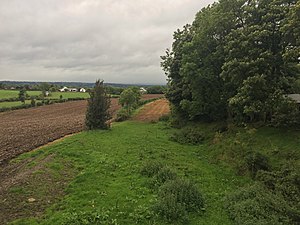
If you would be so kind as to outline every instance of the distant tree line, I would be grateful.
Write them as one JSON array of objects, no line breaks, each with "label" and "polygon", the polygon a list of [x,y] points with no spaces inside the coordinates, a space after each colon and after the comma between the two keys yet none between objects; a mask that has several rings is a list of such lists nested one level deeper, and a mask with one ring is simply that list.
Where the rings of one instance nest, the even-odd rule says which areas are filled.
[{"label": "distant tree line", "polygon": [[300,2],[296,0],[220,0],[219,2],[205,8],[198,12],[192,25],[187,25],[174,33],[173,38],[172,50],[167,49],[166,54],[162,58],[161,65],[168,77],[168,89],[166,95],[171,103],[173,116],[179,119],[211,121],[229,119],[239,122],[272,121],[276,116],[282,118],[282,114],[289,118],[288,114],[298,109],[293,102],[286,98],[286,94],[295,93],[300,91],[299,68],[300,50],[299,46],[300,40]]}]

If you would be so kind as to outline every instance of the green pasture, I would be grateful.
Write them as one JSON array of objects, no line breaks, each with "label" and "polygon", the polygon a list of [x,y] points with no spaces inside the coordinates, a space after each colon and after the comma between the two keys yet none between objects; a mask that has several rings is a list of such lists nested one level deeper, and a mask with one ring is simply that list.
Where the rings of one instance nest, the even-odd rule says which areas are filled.
[{"label": "green pasture", "polygon": [[[52,92],[50,96],[47,98],[59,99],[61,95],[62,95],[64,99],[71,98],[75,98],[79,97],[84,98],[88,98],[89,96],[89,94],[88,93],[74,92]],[[9,98],[17,98],[19,93],[19,91],[17,90],[0,90],[0,99]],[[41,95],[42,92],[40,91],[27,91],[26,93],[30,96],[37,96]]]}]

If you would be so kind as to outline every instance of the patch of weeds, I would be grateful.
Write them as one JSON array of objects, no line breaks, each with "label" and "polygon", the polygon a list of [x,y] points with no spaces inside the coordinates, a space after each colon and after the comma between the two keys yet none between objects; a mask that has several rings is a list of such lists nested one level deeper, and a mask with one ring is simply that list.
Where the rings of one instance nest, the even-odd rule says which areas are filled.
[{"label": "patch of weeds", "polygon": [[163,167],[158,171],[156,175],[154,175],[152,179],[151,184],[150,184],[152,188],[156,189],[162,185],[167,181],[176,179],[177,178],[177,174],[169,168],[165,166],[166,167]]},{"label": "patch of weeds", "polygon": [[193,145],[202,144],[206,138],[204,134],[199,128],[185,127],[176,132],[171,136],[171,140],[177,142],[181,144],[189,144]]},{"label": "patch of weeds", "polygon": [[64,216],[63,220],[62,225],[70,225],[68,224],[77,225],[91,225],[89,224],[98,225],[118,225],[117,220],[113,218],[112,219],[111,212],[108,210],[102,210],[102,211],[78,212],[65,213]]},{"label": "patch of weeds", "polygon": [[252,177],[255,177],[257,173],[259,170],[263,170],[268,171],[270,168],[269,162],[268,158],[264,155],[258,152],[249,152],[245,157],[245,161],[247,169],[250,173]]},{"label": "patch of weeds", "polygon": [[289,168],[277,172],[259,171],[256,177],[257,181],[252,185],[244,188],[237,192],[232,193],[226,198],[225,202],[226,202],[225,206],[231,219],[232,219],[235,224],[260,224],[265,225],[270,224],[278,225],[283,224],[290,225],[299,224],[300,218],[300,190],[299,186],[300,182],[300,177],[299,170]]},{"label": "patch of weeds", "polygon": [[36,166],[37,166],[37,162],[36,161],[32,161],[28,163],[27,166],[28,168],[32,168]]},{"label": "patch of weeds", "polygon": [[154,208],[155,212],[161,216],[169,222],[179,221],[184,223],[184,224],[188,223],[188,212],[199,212],[204,210],[204,199],[202,195],[197,188],[193,183],[187,180],[179,179],[171,180],[162,185],[159,191],[158,197],[158,201]]},{"label": "patch of weeds", "polygon": [[157,161],[149,161],[145,162],[142,166],[141,171],[140,170],[141,175],[149,177],[152,177],[157,174],[162,167],[163,167],[163,164],[161,162]]},{"label": "patch of weeds", "polygon": [[10,194],[11,193],[18,194],[25,194],[26,192],[23,187],[20,187],[16,186],[18,187],[13,187],[9,189]]},{"label": "patch of weeds", "polygon": [[158,191],[158,200],[154,205],[152,210],[153,210],[155,214],[161,217],[170,223],[177,222],[184,224],[189,224],[188,213],[191,212],[199,212],[204,210],[204,200],[201,193],[199,192],[197,188],[192,182],[178,178],[177,174],[173,170],[166,166],[163,166],[160,162],[154,161],[152,162],[146,162],[142,168],[141,174],[146,176],[151,177],[150,186],[153,190]]},{"label": "patch of weeds", "polygon": [[133,212],[129,214],[129,217],[133,219],[135,222],[135,224],[140,224],[146,221],[147,221],[151,220],[154,216],[154,214],[152,210],[148,207],[144,205],[140,205],[136,208],[135,208]]}]

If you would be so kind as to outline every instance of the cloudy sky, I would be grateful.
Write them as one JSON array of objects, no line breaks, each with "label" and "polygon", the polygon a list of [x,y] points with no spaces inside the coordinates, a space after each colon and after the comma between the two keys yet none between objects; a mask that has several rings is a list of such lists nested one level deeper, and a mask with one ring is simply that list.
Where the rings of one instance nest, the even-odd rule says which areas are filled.
[{"label": "cloudy sky", "polygon": [[70,81],[93,82],[99,77],[107,82],[122,83],[136,83],[161,84],[165,83],[166,78],[160,67],[160,56],[164,54],[165,49],[171,46],[173,32],[187,23],[191,23],[197,11],[215,0],[25,0],[0,0],[0,80],[47,81]]}]

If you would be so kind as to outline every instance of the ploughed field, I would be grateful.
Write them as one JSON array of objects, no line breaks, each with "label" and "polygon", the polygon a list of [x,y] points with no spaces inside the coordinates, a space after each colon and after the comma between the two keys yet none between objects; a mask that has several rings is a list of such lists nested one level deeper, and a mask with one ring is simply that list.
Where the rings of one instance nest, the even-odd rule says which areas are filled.
[{"label": "ploughed field", "polygon": [[[31,150],[65,136],[70,134],[79,132],[83,130],[87,103],[86,101],[75,101],[60,104],[56,104],[33,108],[0,113],[0,165],[20,154]],[[119,108],[118,99],[112,98],[110,110],[114,115]],[[148,99],[162,97],[162,95],[144,95],[141,99]]]}]

